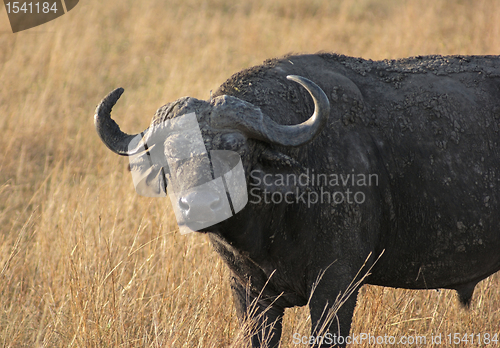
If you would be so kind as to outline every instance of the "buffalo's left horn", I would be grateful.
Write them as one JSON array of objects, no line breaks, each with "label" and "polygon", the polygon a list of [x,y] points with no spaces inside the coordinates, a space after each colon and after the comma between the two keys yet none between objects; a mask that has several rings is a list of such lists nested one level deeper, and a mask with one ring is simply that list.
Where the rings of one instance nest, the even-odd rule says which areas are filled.
[{"label": "buffalo's left horn", "polygon": [[282,125],[278,124],[268,117],[263,117],[263,133],[269,142],[287,146],[301,146],[311,141],[322,131],[328,120],[330,112],[330,104],[326,95],[320,87],[310,80],[301,76],[289,75],[286,78],[300,84],[309,92],[314,102],[315,110],[312,116],[306,121],[300,124],[294,125]]},{"label": "buffalo's left horn", "polygon": [[106,96],[97,107],[94,117],[94,122],[97,132],[102,140],[108,148],[117,154],[124,156],[130,156],[135,154],[143,148],[139,146],[135,149],[129,149],[129,145],[131,142],[137,135],[130,135],[121,131],[120,128],[112,118],[111,120],[111,110],[124,91],[124,88],[117,88]]}]

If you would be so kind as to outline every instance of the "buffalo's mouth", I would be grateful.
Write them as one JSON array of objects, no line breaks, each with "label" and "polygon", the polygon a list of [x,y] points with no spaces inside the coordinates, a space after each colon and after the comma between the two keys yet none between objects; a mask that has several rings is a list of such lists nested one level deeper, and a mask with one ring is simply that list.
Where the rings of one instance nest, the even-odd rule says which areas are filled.
[{"label": "buffalo's mouth", "polygon": [[[178,154],[179,145],[175,141],[167,140],[160,144],[155,144],[149,147],[155,149],[164,148],[164,150],[156,153],[167,153],[167,155],[158,157],[149,152],[144,152],[130,157],[130,166],[136,192],[143,196],[154,197],[160,197],[169,196],[179,225],[183,233],[200,230],[213,225],[227,219],[241,210],[248,202],[247,186],[245,174],[240,156],[235,152],[227,150],[215,150],[192,156],[188,157],[187,152],[180,156],[173,156],[174,152]],[[176,150],[171,152],[167,147],[171,146]]]}]

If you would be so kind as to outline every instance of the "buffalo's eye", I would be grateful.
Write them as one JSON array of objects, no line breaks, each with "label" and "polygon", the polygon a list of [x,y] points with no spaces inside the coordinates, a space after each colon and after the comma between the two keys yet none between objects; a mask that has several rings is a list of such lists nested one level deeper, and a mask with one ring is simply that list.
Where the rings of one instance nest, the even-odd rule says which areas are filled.
[{"label": "buffalo's eye", "polygon": [[227,150],[236,151],[244,145],[245,141],[245,140],[244,136],[239,133],[225,133],[227,134],[222,134],[220,137],[220,149]]}]

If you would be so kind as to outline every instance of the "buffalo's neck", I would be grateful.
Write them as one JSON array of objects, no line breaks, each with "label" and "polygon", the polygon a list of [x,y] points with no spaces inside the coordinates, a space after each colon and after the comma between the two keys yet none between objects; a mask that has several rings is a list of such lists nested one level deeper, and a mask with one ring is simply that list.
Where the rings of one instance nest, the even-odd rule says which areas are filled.
[{"label": "buffalo's neck", "polygon": [[263,287],[267,296],[277,296],[283,293],[278,303],[284,308],[307,303],[307,290],[305,282],[297,282],[297,279],[304,278],[307,273],[311,250],[296,247],[299,245],[305,246],[302,234],[295,231],[304,231],[299,226],[306,221],[296,213],[291,215],[286,211],[291,209],[286,204],[260,206],[249,203],[245,209],[231,219],[230,227],[226,228],[222,227],[216,232],[208,233],[214,248],[223,259],[237,279],[243,284],[251,286],[252,294],[257,296]]}]

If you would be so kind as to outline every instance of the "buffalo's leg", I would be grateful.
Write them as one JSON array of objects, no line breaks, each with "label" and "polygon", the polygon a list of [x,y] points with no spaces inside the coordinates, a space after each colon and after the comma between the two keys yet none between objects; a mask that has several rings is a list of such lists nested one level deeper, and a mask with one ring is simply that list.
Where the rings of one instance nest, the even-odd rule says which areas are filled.
[{"label": "buffalo's leg", "polygon": [[278,348],[282,331],[282,320],[284,313],[284,309],[273,304],[271,300],[262,298],[257,301],[237,279],[233,277],[231,280],[231,287],[238,317],[241,323],[250,324],[252,333],[251,340],[253,348]]},{"label": "buffalo's leg", "polygon": [[[345,339],[349,336],[353,314],[357,300],[358,289],[352,290],[349,297],[342,299],[343,303],[337,310],[336,313],[329,313],[330,310],[337,307],[336,300],[342,298],[348,286],[350,280],[346,282],[338,282],[346,284],[338,298],[340,291],[338,285],[334,286],[328,281],[320,282],[314,292],[309,304],[312,326],[311,335],[316,340],[312,347],[317,348],[345,347]],[[336,278],[337,282],[340,279]],[[336,345],[335,343],[341,343]]]}]

